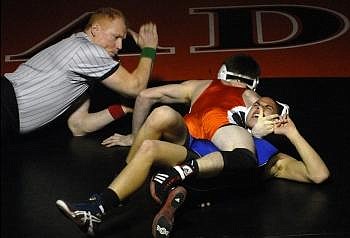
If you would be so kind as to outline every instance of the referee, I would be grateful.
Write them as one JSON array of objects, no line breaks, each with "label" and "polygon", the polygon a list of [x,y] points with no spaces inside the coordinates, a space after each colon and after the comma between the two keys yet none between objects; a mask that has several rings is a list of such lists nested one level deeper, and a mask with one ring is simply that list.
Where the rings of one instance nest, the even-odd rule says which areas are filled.
[{"label": "referee", "polygon": [[[74,136],[80,136],[99,129],[128,112],[126,107],[119,105],[113,105],[102,111],[95,113],[88,113],[90,101],[86,94],[89,87],[99,82],[118,93],[134,97],[147,86],[156,52],[158,37],[156,25],[152,23],[147,23],[141,26],[138,34],[128,29],[125,16],[121,11],[111,8],[101,8],[92,13],[84,31],[76,33],[65,39],[43,50],[21,65],[13,73],[7,73],[1,77],[1,133],[2,141],[6,142],[15,135],[31,132],[47,124],[69,109],[73,103],[84,98],[81,104],[68,118],[68,125]],[[137,66],[134,71],[128,72],[116,58],[128,31],[142,50],[141,57]]]}]

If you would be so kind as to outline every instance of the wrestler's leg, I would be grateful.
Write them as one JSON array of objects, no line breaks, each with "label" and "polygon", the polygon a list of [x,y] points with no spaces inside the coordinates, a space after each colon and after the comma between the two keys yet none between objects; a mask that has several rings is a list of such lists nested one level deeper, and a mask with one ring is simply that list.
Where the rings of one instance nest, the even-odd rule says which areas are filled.
[{"label": "wrestler's leg", "polygon": [[145,181],[148,175],[153,164],[171,167],[175,165],[184,161],[187,155],[187,151],[185,147],[171,143],[157,140],[145,140],[139,148],[134,157],[121,172],[113,181],[108,188],[114,191],[118,196],[121,201],[126,198],[138,189]]},{"label": "wrestler's leg", "polygon": [[168,166],[172,166],[185,160],[187,153],[185,147],[167,142],[152,140],[146,140],[140,147],[139,151],[135,155],[135,157],[122,171],[102,193],[93,195],[89,200],[81,202],[73,203],[62,200],[57,200],[56,203],[57,207],[70,219],[76,223],[81,229],[89,234],[93,234],[96,228],[101,222],[102,216],[120,205],[121,202],[141,187],[145,181],[152,165],[156,164]]},{"label": "wrestler's leg", "polygon": [[212,138],[212,142],[222,151],[232,151],[237,148],[244,148],[250,151],[255,154],[255,150],[254,143],[252,136],[247,130],[247,129],[237,126],[233,125],[228,125],[230,126],[225,126],[218,129],[214,134]]},{"label": "wrestler's leg", "polygon": [[198,177],[204,178],[213,177],[219,174],[220,174],[224,167],[224,161],[222,156],[220,152],[214,152],[207,155],[196,160],[196,161],[198,165]]},{"label": "wrestler's leg", "polygon": [[144,123],[135,137],[127,158],[127,162],[129,162],[134,158],[135,154],[138,150],[143,142],[147,139],[156,140],[160,139],[177,144],[182,145],[184,144],[187,136],[187,128],[182,115],[170,107],[168,106],[161,106],[154,109],[148,117]]},{"label": "wrestler's leg", "polygon": [[173,187],[180,183],[181,181],[193,176],[204,177],[213,177],[218,175],[222,172],[234,173],[237,171],[249,170],[256,167],[256,160],[254,150],[254,143],[251,134],[248,133],[246,129],[236,126],[226,126],[219,129],[214,135],[213,140],[220,151],[208,154],[199,159],[197,158],[190,158],[185,163],[178,165],[173,168],[161,172],[162,174],[166,174],[165,179],[158,179],[165,176],[156,174],[152,180],[151,185],[154,191],[152,195],[158,202],[163,200],[163,199]]}]

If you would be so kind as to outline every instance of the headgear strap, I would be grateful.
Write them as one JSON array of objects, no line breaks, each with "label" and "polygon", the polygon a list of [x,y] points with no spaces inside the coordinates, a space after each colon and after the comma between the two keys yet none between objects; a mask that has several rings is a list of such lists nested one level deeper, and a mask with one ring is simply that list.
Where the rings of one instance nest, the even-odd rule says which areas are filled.
[{"label": "headgear strap", "polygon": [[[253,78],[246,75],[241,74],[228,71],[226,66],[224,63],[219,70],[218,75],[218,79],[223,80],[228,82],[236,80],[239,80],[247,84],[247,87],[252,90],[255,90],[259,82],[259,77]],[[227,76],[229,75],[234,77],[235,78],[231,78]]]},{"label": "headgear strap", "polygon": [[280,116],[284,116],[289,114],[289,106],[287,104],[276,101],[277,104],[281,106],[282,106],[282,110],[280,114]]}]

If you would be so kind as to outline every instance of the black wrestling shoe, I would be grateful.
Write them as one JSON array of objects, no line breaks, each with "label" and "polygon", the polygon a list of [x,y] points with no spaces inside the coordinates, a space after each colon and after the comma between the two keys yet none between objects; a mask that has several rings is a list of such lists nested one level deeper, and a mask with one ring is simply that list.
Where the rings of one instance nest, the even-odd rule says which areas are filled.
[{"label": "black wrestling shoe", "polygon": [[152,233],[154,238],[162,238],[169,237],[171,232],[173,228],[175,212],[179,209],[186,199],[187,191],[184,187],[180,186],[179,186],[171,190],[162,207],[158,213],[156,215],[153,221],[152,228]]},{"label": "black wrestling shoe", "polygon": [[175,168],[171,168],[160,172],[159,172],[155,175],[152,178],[150,184],[150,190],[152,198],[159,204],[163,204],[162,203],[167,197],[171,189],[172,189],[178,185],[182,180],[181,176],[180,175]]},{"label": "black wrestling shoe", "polygon": [[98,226],[102,221],[102,217],[104,214],[104,210],[101,197],[97,194],[90,197],[88,201],[77,203],[69,203],[65,201],[61,200],[57,200],[56,205],[61,212],[68,218],[74,222],[82,231],[88,235],[93,236],[95,235],[95,232]]}]

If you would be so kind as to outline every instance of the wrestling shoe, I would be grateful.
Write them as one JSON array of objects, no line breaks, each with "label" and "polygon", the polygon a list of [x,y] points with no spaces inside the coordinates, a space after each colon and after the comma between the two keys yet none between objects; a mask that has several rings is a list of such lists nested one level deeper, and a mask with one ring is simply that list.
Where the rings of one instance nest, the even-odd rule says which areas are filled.
[{"label": "wrestling shoe", "polygon": [[152,198],[159,204],[161,204],[168,195],[171,189],[177,186],[182,180],[182,179],[179,173],[176,169],[172,168],[171,168],[160,172],[159,172],[155,175],[152,178],[150,184],[150,190]]},{"label": "wrestling shoe", "polygon": [[186,199],[187,191],[184,187],[180,186],[179,186],[171,190],[162,207],[158,213],[156,215],[153,221],[152,227],[152,231],[153,237],[158,238],[162,238],[169,237],[173,227],[174,221],[175,212],[179,209]]},{"label": "wrestling shoe", "polygon": [[103,208],[101,196],[95,193],[88,201],[77,203],[69,203],[65,201],[61,200],[56,200],[56,205],[61,212],[68,218],[74,222],[83,232],[91,236],[95,236],[95,231],[102,220],[101,219],[104,214],[104,208]]}]

